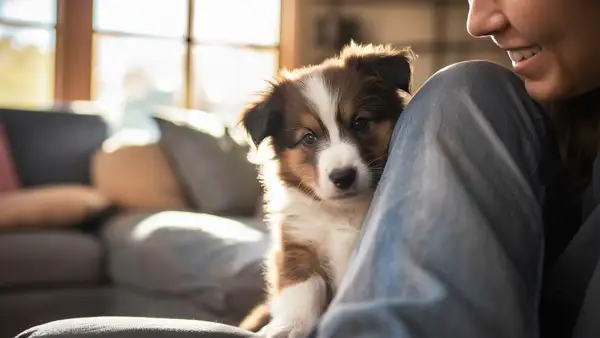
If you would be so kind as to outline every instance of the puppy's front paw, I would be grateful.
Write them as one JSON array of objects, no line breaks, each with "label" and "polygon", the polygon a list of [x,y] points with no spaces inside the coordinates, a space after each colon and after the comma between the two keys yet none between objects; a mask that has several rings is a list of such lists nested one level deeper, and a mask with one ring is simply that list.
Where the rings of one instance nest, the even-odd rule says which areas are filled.
[{"label": "puppy's front paw", "polygon": [[259,338],[304,338],[308,335],[310,331],[310,327],[306,327],[303,325],[287,325],[282,323],[272,322],[262,328],[255,336]]},{"label": "puppy's front paw", "polygon": [[304,281],[293,284],[284,288],[274,297],[270,300],[269,307],[271,312],[272,320],[261,332],[263,338],[302,338],[306,337],[320,316],[326,302],[327,285],[324,279],[318,275],[314,275]]}]

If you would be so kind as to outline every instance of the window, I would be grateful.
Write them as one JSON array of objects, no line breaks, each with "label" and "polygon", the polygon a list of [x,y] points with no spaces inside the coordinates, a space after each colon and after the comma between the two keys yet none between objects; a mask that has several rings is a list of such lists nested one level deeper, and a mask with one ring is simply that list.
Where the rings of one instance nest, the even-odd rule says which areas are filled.
[{"label": "window", "polygon": [[231,117],[237,115],[254,92],[264,87],[267,80],[273,77],[279,65],[279,36],[280,0],[170,0],[168,7],[163,0],[94,0],[94,19],[92,97],[98,101],[112,103],[111,110],[121,112],[114,117],[121,128],[153,128],[149,117],[161,106],[176,106],[198,109]]},{"label": "window", "polygon": [[56,17],[56,0],[0,0],[0,104],[6,106],[33,106],[49,104],[53,101],[54,93],[54,79],[55,73],[54,64]]},{"label": "window", "polygon": [[[98,101],[115,127],[153,128],[150,117],[161,105],[204,110],[227,117],[236,116],[253,94],[263,88],[279,67],[280,60],[286,67],[294,66],[296,24],[297,0],[93,0],[0,0],[0,106],[36,106],[75,101]],[[280,34],[289,36],[280,47]],[[281,16],[290,24],[281,26]]]},{"label": "window", "polygon": [[192,39],[193,43],[192,52],[193,76],[194,84],[191,98],[193,107],[204,110],[221,112],[227,114],[240,111],[253,93],[265,86],[267,80],[274,76],[278,66],[279,54],[278,50],[280,33],[280,0],[263,0],[256,2],[244,0],[196,0],[193,13]]}]

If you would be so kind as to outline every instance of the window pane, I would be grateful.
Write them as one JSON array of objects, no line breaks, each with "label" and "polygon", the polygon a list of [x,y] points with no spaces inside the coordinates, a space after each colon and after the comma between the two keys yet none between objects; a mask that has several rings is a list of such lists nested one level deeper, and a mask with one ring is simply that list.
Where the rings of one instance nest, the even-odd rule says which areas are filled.
[{"label": "window pane", "polygon": [[53,25],[56,21],[56,0],[0,0],[0,18],[7,20],[49,24]]},{"label": "window pane", "polygon": [[271,46],[279,44],[280,18],[280,0],[196,0],[194,10],[194,36],[197,41],[204,42],[231,43],[265,45]]},{"label": "window pane", "polygon": [[187,12],[187,0],[169,0],[168,5],[166,0],[94,0],[94,26],[96,30],[102,30],[114,32],[121,32],[168,37],[181,37],[186,35],[188,15]]},{"label": "window pane", "polygon": [[21,28],[4,26],[0,25],[0,104],[4,106],[34,106],[51,103],[53,96],[54,68],[54,31],[37,28]]},{"label": "window pane", "polygon": [[265,88],[268,80],[272,79],[277,70],[278,62],[278,51],[260,51],[230,47],[196,46],[194,50],[194,58],[195,92],[196,108],[210,112],[225,114],[226,118],[237,117],[248,101],[252,99],[256,92]]},{"label": "window pane", "polygon": [[124,128],[143,129],[155,131],[155,126],[150,116],[154,114],[159,106],[179,106],[183,99],[184,69],[184,59],[185,47],[183,42],[159,40],[154,39],[117,37],[97,35],[95,39],[95,57],[93,85],[96,100],[100,101],[104,104],[108,104],[113,115],[109,117],[115,126]]}]

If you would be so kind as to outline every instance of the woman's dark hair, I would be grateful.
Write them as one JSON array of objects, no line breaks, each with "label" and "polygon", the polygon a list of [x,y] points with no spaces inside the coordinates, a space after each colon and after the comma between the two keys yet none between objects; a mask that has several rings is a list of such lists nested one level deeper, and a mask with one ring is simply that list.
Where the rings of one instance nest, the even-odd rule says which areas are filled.
[{"label": "woman's dark hair", "polygon": [[[554,205],[562,205],[561,210],[549,209],[545,212],[546,223],[545,232],[545,242],[546,246],[545,265],[552,265],[564,250],[579,228],[583,221],[582,217],[585,207],[583,203],[584,193],[592,178],[594,161],[596,157],[600,140],[600,89],[599,89],[577,97],[543,104],[553,123],[556,137],[563,163],[561,170],[551,177],[553,181],[548,183],[553,192],[548,195]],[[567,176],[562,176],[561,172]]]},{"label": "woman's dark hair", "polygon": [[596,157],[600,140],[600,88],[599,88],[585,94],[572,98],[554,101],[546,105],[548,113],[555,124],[561,155],[565,163],[571,179],[575,187],[580,187],[588,184],[592,177],[593,163]]}]

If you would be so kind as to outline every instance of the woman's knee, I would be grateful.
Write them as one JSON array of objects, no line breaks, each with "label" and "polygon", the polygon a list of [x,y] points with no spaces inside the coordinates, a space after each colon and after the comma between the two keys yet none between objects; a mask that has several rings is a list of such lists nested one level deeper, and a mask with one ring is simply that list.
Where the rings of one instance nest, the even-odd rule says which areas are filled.
[{"label": "woman's knee", "polygon": [[510,70],[498,64],[487,61],[465,61],[443,68],[430,77],[416,93],[407,106],[405,112],[411,121],[422,121],[425,125],[421,127],[431,126],[436,127],[443,123],[443,129],[453,129],[458,133],[468,133],[469,129],[465,127],[484,123],[501,134],[511,134],[520,132],[535,133],[537,128],[541,132],[545,132],[545,118],[541,106],[529,96],[521,79]]},{"label": "woman's knee", "polygon": [[466,91],[484,92],[507,86],[523,89],[522,94],[526,94],[524,84],[515,73],[505,67],[490,61],[476,60],[464,61],[447,66],[434,73],[425,83],[418,92],[439,89],[451,92],[459,90]]},{"label": "woman's knee", "polygon": [[546,142],[547,134],[547,122],[541,106],[529,97],[521,80],[511,71],[495,63],[484,61],[468,61],[449,66],[435,73],[415,94],[407,106],[396,127],[391,144],[392,147],[409,143],[422,146],[436,144],[440,142],[453,147],[454,151],[462,153],[485,152],[489,146],[501,144],[515,157],[527,156],[539,153]]}]

